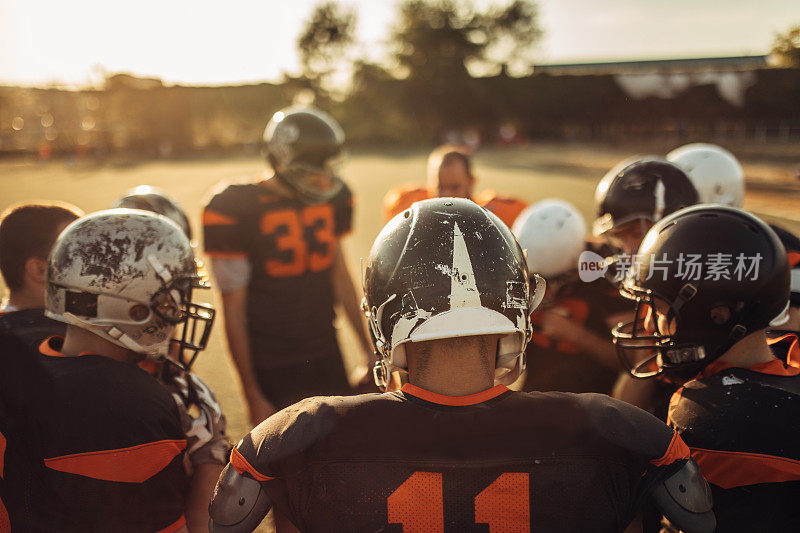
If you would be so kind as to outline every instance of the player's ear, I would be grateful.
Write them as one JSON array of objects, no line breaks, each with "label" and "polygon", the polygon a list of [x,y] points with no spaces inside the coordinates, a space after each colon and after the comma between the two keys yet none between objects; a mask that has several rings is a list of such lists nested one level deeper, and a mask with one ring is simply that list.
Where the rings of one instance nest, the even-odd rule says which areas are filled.
[{"label": "player's ear", "polygon": [[45,275],[47,264],[47,260],[33,256],[28,258],[24,266],[25,277],[38,285],[44,285],[45,281]]}]

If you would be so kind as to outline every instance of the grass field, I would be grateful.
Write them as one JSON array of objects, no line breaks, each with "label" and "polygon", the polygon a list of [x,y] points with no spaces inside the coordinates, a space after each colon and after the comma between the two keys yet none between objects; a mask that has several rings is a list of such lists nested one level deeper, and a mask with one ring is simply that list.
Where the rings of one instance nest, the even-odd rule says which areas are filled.
[{"label": "grass field", "polygon": [[[62,163],[0,163],[0,211],[17,202],[35,199],[63,200],[77,205],[88,212],[106,208],[126,190],[140,184],[149,184],[163,188],[183,205],[192,222],[196,235],[200,235],[199,214],[204,199],[215,184],[223,180],[254,177],[264,169],[263,161],[256,157],[207,160],[149,162],[134,166],[91,168],[67,167]],[[478,189],[489,187],[531,202],[548,197],[568,198],[591,220],[594,187],[606,170],[633,151],[603,147],[544,145],[533,148],[483,151],[477,156],[476,170],[479,180]],[[426,154],[421,151],[384,151],[378,152],[358,152],[351,155],[342,173],[356,195],[356,210],[353,234],[343,243],[353,277],[359,279],[360,258],[366,256],[373,240],[383,225],[381,218],[381,200],[387,190],[395,185],[424,181]],[[745,167],[755,186],[748,190],[746,207],[767,215],[800,233],[800,188],[793,177],[796,167],[784,158],[773,160],[755,157]],[[216,392],[228,418],[230,436],[235,442],[250,429],[233,370],[224,346],[221,316],[213,334],[210,348],[199,357],[195,369]],[[343,349],[348,359],[354,356],[352,333],[340,328]],[[215,295],[202,295],[214,301]]]}]

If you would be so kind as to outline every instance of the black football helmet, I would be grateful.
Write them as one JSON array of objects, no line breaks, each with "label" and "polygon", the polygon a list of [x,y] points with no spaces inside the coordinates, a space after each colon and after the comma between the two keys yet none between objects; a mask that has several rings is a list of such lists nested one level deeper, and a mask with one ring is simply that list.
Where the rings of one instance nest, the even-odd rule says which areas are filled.
[{"label": "black football helmet", "polygon": [[[344,156],[344,132],[336,121],[327,113],[312,107],[289,107],[276,112],[267,125],[263,135],[263,140],[265,152],[279,182],[296,193],[301,200],[312,203],[323,202],[332,198],[342,189],[343,183],[337,176],[338,168]],[[309,175],[326,174],[330,179],[321,187],[318,182],[309,180]]]},{"label": "black football helmet", "polygon": [[437,198],[418,202],[392,219],[377,237],[366,264],[364,279],[364,309],[379,362],[376,367],[375,378],[379,387],[385,387],[389,364],[401,369],[407,369],[405,343],[474,335],[501,334],[496,361],[496,379],[505,385],[515,381],[525,367],[525,348],[531,333],[529,314],[540,303],[545,291],[545,280],[534,274],[529,276],[523,252],[510,230],[492,213],[469,200],[453,198]]},{"label": "black football helmet", "polygon": [[676,165],[664,159],[653,156],[628,158],[610,170],[599,183],[595,192],[596,218],[593,225],[593,235],[600,236],[631,221],[640,220],[653,224],[665,216],[682,208],[699,203],[698,194],[689,177]]},{"label": "black football helmet", "polygon": [[169,197],[160,189],[147,185],[142,185],[128,191],[111,206],[113,208],[119,208],[138,209],[153,212],[167,217],[177,224],[183,231],[190,241],[192,237],[191,227],[188,218],[177,202]]},{"label": "black football helmet", "polygon": [[[648,378],[663,372],[677,381],[689,379],[749,334],[786,321],[789,298],[789,267],[785,250],[775,233],[757,217],[737,208],[715,205],[697,205],[677,212],[657,223],[646,235],[622,285],[621,293],[636,302],[635,318],[630,322],[618,325],[612,332],[620,359],[633,377]],[[644,326],[647,316],[657,310],[665,316],[670,331],[661,331],[657,320],[652,318],[649,332]]]}]

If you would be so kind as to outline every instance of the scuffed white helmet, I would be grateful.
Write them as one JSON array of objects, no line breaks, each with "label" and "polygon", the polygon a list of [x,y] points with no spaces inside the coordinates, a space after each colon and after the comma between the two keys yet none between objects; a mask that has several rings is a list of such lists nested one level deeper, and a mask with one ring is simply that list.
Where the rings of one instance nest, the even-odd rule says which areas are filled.
[{"label": "scuffed white helmet", "polygon": [[728,151],[718,145],[703,143],[692,143],[680,147],[672,151],[667,155],[667,159],[681,167],[687,174],[697,190],[701,203],[716,203],[740,208],[743,204],[745,187],[743,169],[738,160]]},{"label": "scuffed white helmet", "polygon": [[[49,255],[46,276],[46,315],[87,330],[113,343],[139,353],[158,358],[167,354],[176,326],[183,323],[182,338],[176,341],[184,348],[201,350],[205,347],[214,317],[213,307],[191,302],[192,288],[200,286],[191,245],[181,228],[166,217],[145,211],[128,209],[111,209],[90,214],[75,221],[62,232]],[[205,323],[203,328],[198,327],[199,322]]]},{"label": "scuffed white helmet", "polygon": [[548,280],[577,267],[579,255],[584,251],[587,226],[583,217],[573,205],[566,201],[552,198],[543,200],[526,208],[515,221],[512,230],[521,246],[526,252],[528,272],[539,274]]}]

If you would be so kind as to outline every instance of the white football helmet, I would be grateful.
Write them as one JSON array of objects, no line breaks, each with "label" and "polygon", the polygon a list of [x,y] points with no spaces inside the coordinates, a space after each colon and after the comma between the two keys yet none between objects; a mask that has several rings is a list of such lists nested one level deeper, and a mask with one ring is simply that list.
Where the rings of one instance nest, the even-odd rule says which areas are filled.
[{"label": "white football helmet", "polygon": [[583,217],[573,205],[564,200],[552,198],[543,200],[526,208],[515,221],[512,230],[521,246],[526,252],[526,260],[529,273],[536,273],[549,280],[577,267],[579,255],[584,251],[587,226]]},{"label": "white football helmet", "polygon": [[738,207],[743,205],[745,186],[743,169],[736,157],[722,147],[713,144],[701,143],[692,143],[680,147],[672,151],[667,155],[667,159],[681,167],[688,175],[698,192],[700,203],[714,203]]},{"label": "white football helmet", "polygon": [[176,340],[182,350],[187,348],[196,352],[205,348],[214,318],[214,310],[210,306],[191,302],[192,289],[200,286],[191,245],[181,228],[166,217],[145,211],[128,209],[111,209],[90,214],[75,221],[62,232],[49,255],[46,276],[46,315],[87,330],[113,343],[152,358],[167,356],[176,326],[183,324],[181,338]]}]

